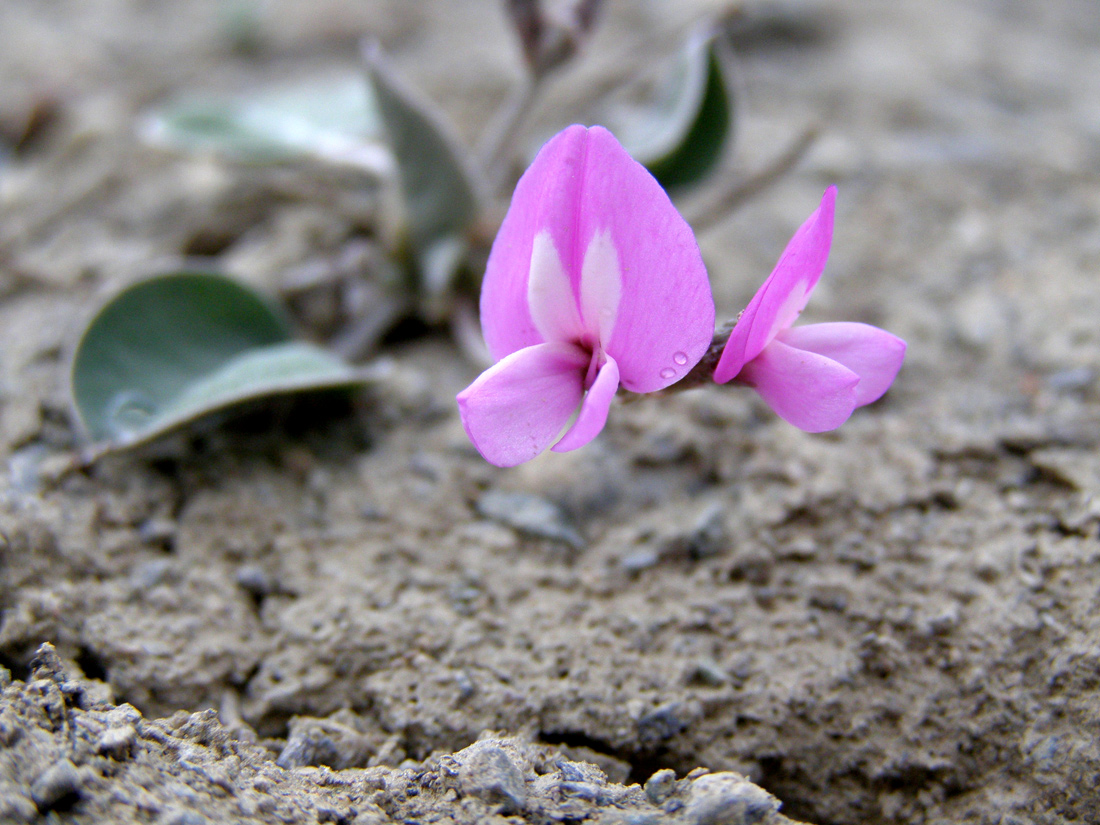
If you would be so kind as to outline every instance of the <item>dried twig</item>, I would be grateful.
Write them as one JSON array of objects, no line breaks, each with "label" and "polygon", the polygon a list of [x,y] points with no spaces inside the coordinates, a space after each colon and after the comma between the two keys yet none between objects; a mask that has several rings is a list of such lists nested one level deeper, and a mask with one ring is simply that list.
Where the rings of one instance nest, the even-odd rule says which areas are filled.
[{"label": "dried twig", "polygon": [[732,179],[729,185],[718,190],[700,206],[695,208],[686,217],[697,234],[701,232],[726,216],[747,200],[766,189],[794,168],[805,155],[820,135],[820,125],[814,124],[806,129],[789,147],[769,163],[746,177]]}]

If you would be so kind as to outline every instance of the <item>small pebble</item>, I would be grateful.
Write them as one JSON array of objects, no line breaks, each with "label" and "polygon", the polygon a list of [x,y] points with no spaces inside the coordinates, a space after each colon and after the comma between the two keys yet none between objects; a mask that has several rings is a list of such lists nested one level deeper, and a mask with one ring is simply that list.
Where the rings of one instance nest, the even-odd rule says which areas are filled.
[{"label": "small pebble", "polygon": [[519,769],[503,749],[486,740],[474,744],[455,755],[460,764],[458,774],[461,791],[465,795],[478,797],[492,804],[503,804],[507,811],[520,811],[525,807],[527,798],[526,784]]},{"label": "small pebble", "polygon": [[589,782],[584,782],[566,781],[559,784],[559,789],[562,795],[577,797],[597,805],[605,804],[609,801],[606,794],[599,785]]},{"label": "small pebble", "polygon": [[175,520],[161,517],[155,517],[146,520],[139,525],[138,532],[139,538],[145,543],[157,545],[167,549],[172,547],[177,529],[177,524]]},{"label": "small pebble", "polygon": [[588,782],[598,784],[606,784],[606,776],[598,766],[590,763],[567,760],[562,760],[556,765],[563,780],[567,782]]},{"label": "small pebble", "polygon": [[69,798],[78,796],[83,783],[83,778],[73,763],[68,759],[63,759],[48,767],[32,784],[30,790],[31,797],[40,812],[45,813]]},{"label": "small pebble", "polygon": [[849,597],[847,592],[844,588],[825,585],[821,585],[812,589],[808,601],[811,606],[819,609],[834,612],[846,612],[849,602]]},{"label": "small pebble", "polygon": [[17,720],[14,713],[0,713],[0,747],[10,748],[22,738],[24,732],[23,728]]},{"label": "small pebble", "polygon": [[715,503],[704,510],[697,520],[688,538],[688,548],[691,558],[699,560],[719,554],[727,548],[729,540],[725,522],[724,510],[721,504]]},{"label": "small pebble", "polygon": [[453,676],[453,680],[460,700],[466,700],[473,696],[478,689],[467,671],[458,671]]},{"label": "small pebble", "polygon": [[689,799],[684,811],[685,821],[691,825],[754,825],[763,821],[779,808],[778,800],[740,775],[730,772],[720,772],[699,777],[692,784],[689,791]]},{"label": "small pebble", "polygon": [[327,805],[322,805],[317,807],[316,811],[317,823],[346,823],[350,818],[346,809],[342,809]]},{"label": "small pebble", "polygon": [[147,590],[166,582],[172,574],[172,563],[168,559],[158,558],[140,564],[134,568],[130,575],[130,583],[136,590]]},{"label": "small pebble", "polygon": [[124,703],[112,709],[107,713],[106,720],[109,726],[136,725],[142,718],[141,712],[128,703]]},{"label": "small pebble", "polygon": [[481,515],[532,536],[558,541],[580,550],[584,545],[583,539],[573,526],[568,523],[564,514],[556,504],[535,495],[492,490],[486,493],[477,501],[477,510]]},{"label": "small pebble", "polygon": [[13,787],[0,784],[0,822],[9,823],[28,823],[34,821],[38,816],[38,810],[32,801]]},{"label": "small pebble", "polygon": [[336,765],[340,763],[341,757],[337,744],[321,729],[303,725],[292,731],[285,746],[276,760],[276,766],[286,769],[309,766]]},{"label": "small pebble", "polygon": [[695,662],[690,668],[688,674],[688,683],[713,687],[719,687],[729,683],[729,677],[719,664],[710,659],[702,659]]},{"label": "small pebble", "polygon": [[167,813],[162,820],[164,825],[209,825],[209,820],[201,814],[195,811],[180,811],[178,810]]},{"label": "small pebble", "polygon": [[630,552],[620,560],[620,566],[628,573],[635,574],[640,572],[645,569],[655,566],[659,560],[659,555],[654,549],[641,549]]},{"label": "small pebble", "polygon": [[668,769],[663,769],[654,773],[644,785],[645,792],[649,800],[656,805],[664,801],[674,790],[676,779],[675,771]]},{"label": "small pebble", "polygon": [[1052,389],[1061,392],[1075,392],[1084,390],[1095,384],[1097,376],[1087,366],[1062,370],[1051,374],[1047,378],[1047,382]]},{"label": "small pebble", "polygon": [[639,718],[637,724],[640,738],[647,742],[667,740],[684,730],[688,723],[681,718],[682,704],[674,701],[660,706]]},{"label": "small pebble", "polygon": [[240,587],[253,596],[260,598],[271,594],[277,589],[273,580],[261,566],[248,564],[238,568],[235,575],[235,581]]},{"label": "small pebble", "polygon": [[123,760],[131,754],[136,735],[135,728],[129,724],[117,727],[109,728],[101,733],[97,740],[96,747],[97,753],[109,756],[118,760]]}]

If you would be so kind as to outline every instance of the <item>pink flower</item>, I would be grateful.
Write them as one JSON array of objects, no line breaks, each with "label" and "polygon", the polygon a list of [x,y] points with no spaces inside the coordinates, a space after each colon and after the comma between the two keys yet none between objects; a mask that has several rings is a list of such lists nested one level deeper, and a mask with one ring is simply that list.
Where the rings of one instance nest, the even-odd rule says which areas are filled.
[{"label": "pink flower", "polygon": [[[510,467],[531,459],[549,448],[564,452],[584,446],[602,430],[619,384],[636,393],[659,391],[682,378],[706,353],[713,335],[714,307],[706,271],[692,232],[655,179],[625,151],[606,129],[573,125],[548,141],[520,180],[488,260],[480,304],[483,334],[495,363],[457,397],[462,422],[473,444],[491,464]],[[561,434],[576,412],[575,422]]]},{"label": "pink flower", "polygon": [[883,330],[862,323],[824,323],[792,328],[824,270],[832,240],[836,187],[828,187],[819,207],[797,231],[772,272],[737,321],[714,372],[714,380],[722,384],[734,379],[753,387],[780,417],[804,431],[819,432],[834,429],[844,423],[856,408],[870,403],[881,397],[891,385],[901,367],[906,348],[906,342]]}]

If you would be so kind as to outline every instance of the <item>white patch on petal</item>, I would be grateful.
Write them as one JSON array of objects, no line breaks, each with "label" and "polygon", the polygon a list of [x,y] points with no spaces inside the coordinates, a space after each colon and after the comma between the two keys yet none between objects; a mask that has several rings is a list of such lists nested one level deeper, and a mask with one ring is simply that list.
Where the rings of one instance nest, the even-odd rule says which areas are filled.
[{"label": "white patch on petal", "polygon": [[533,242],[527,293],[528,304],[533,323],[546,342],[578,342],[583,334],[583,327],[570,281],[549,231],[544,229],[536,235]]},{"label": "white patch on petal", "polygon": [[601,230],[594,235],[588,246],[583,259],[580,288],[582,312],[586,328],[597,332],[600,344],[605,347],[609,344],[617,318],[622,292],[622,274],[617,249],[608,230]]},{"label": "white patch on petal", "polygon": [[798,317],[807,302],[807,282],[800,281],[793,286],[791,291],[777,310],[771,329],[766,339],[769,343],[780,332],[790,327]]}]

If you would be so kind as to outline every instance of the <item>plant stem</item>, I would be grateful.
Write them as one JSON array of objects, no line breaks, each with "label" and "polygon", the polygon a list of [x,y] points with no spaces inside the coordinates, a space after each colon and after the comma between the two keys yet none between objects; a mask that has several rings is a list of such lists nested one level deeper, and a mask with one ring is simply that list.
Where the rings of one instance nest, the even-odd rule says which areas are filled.
[{"label": "plant stem", "polygon": [[744,178],[735,178],[686,216],[694,231],[700,233],[728,215],[745,201],[766,189],[794,168],[805,155],[820,135],[820,125],[812,124],[779,155],[764,166]]},{"label": "plant stem", "polygon": [[541,82],[540,78],[529,76],[523,83],[512,91],[483,138],[478,154],[490,188],[495,191],[501,187],[514,151],[514,144],[519,128],[535,102]]}]

